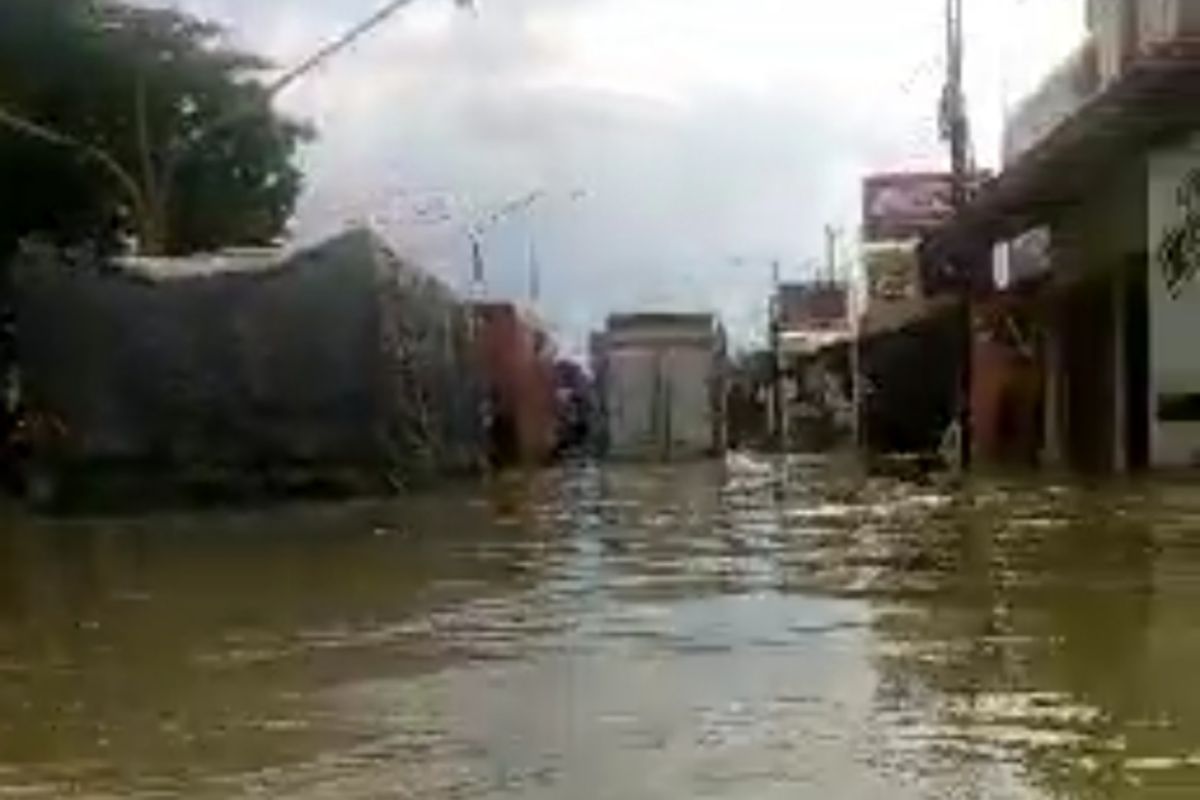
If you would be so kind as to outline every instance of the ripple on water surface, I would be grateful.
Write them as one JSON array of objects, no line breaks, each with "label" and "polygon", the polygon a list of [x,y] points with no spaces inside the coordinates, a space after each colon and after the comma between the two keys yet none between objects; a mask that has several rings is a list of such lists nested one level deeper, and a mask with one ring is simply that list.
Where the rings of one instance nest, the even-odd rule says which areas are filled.
[{"label": "ripple on water surface", "polygon": [[12,518],[0,533],[0,797],[593,798],[669,797],[1128,798],[1200,796],[1200,701],[1192,688],[1200,668],[1200,492],[1183,482],[1095,487],[981,479],[959,490],[872,479],[818,460],[736,458],[727,462],[659,467],[574,467],[394,502],[65,523]]}]

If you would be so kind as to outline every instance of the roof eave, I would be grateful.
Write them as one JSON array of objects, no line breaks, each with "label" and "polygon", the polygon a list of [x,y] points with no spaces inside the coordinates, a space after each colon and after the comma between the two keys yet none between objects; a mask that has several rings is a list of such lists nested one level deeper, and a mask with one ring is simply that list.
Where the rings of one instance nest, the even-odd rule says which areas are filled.
[{"label": "roof eave", "polygon": [[1123,75],[1088,100],[1063,123],[982,188],[968,206],[921,243],[922,260],[974,262],[996,242],[1006,240],[1050,219],[1055,210],[1078,201],[1110,172],[1110,163],[1200,126],[1200,40],[1178,41],[1136,61]]}]

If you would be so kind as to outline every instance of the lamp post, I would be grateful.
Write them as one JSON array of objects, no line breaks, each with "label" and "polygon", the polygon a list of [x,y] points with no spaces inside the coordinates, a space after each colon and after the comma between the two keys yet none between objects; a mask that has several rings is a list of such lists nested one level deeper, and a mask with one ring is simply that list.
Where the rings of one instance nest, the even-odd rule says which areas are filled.
[{"label": "lamp post", "polygon": [[[536,302],[540,293],[541,268],[536,241],[536,211],[541,205],[554,199],[556,195],[545,189],[539,188],[518,196],[479,216],[467,225],[467,236],[470,243],[472,263],[472,291],[479,295],[486,293],[486,264],[483,250],[487,234],[504,222],[523,213],[530,215],[527,249],[528,285],[530,300]],[[580,201],[588,196],[587,190],[576,188],[567,193],[565,199],[572,203]]]},{"label": "lamp post", "polygon": [[479,302],[487,297],[487,240],[489,235],[502,224],[522,214],[529,214],[527,237],[527,288],[529,301],[535,305],[540,298],[542,278],[542,260],[537,241],[537,209],[544,204],[558,199],[575,204],[591,195],[586,189],[577,188],[561,193],[540,188],[516,195],[486,211],[477,211],[472,203],[457,193],[446,190],[422,190],[406,188],[386,189],[386,194],[403,203],[403,224],[426,228],[448,226],[457,243],[459,235],[465,238],[468,252],[469,268],[464,294],[472,301]]}]

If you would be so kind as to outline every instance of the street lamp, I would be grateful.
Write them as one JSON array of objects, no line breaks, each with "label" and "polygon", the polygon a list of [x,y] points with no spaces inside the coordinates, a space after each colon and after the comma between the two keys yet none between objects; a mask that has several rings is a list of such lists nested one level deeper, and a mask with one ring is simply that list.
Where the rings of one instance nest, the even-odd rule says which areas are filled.
[{"label": "street lamp", "polygon": [[[528,227],[528,282],[529,300],[531,304],[535,305],[540,301],[541,289],[541,263],[537,243],[537,203],[529,206],[530,217]],[[585,189],[574,189],[567,194],[564,199],[571,204],[581,201],[589,195]],[[541,200],[547,201],[552,200],[552,196],[543,193]]]},{"label": "street lamp", "polygon": [[460,231],[467,241],[470,259],[469,292],[472,299],[479,300],[485,296],[487,279],[485,248],[488,235],[505,222],[522,214],[531,214],[528,237],[528,255],[530,299],[536,301],[540,292],[540,261],[537,248],[534,212],[544,203],[560,198],[572,203],[578,202],[589,196],[588,190],[576,188],[561,195],[541,188],[515,195],[488,210],[480,212],[453,192],[441,190],[422,191],[416,190],[402,190],[398,192],[406,201],[410,214],[406,223],[421,227],[436,227],[450,224]]}]

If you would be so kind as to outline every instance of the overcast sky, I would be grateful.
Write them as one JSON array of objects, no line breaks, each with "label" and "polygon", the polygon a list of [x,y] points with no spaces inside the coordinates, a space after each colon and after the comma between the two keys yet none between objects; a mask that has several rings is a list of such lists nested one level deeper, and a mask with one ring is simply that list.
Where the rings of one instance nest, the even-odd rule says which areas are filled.
[{"label": "overcast sky", "polygon": [[[410,8],[280,100],[289,112],[314,122],[321,136],[304,157],[309,183],[296,223],[297,236],[310,240],[370,214],[396,246],[457,287],[463,287],[470,271],[460,228],[419,223],[414,209],[448,196],[460,209],[483,208],[539,187],[550,194],[535,216],[511,219],[488,238],[489,290],[494,296],[524,298],[527,286],[527,240],[534,231],[543,275],[540,309],[573,351],[612,309],[717,309],[740,340],[761,329],[770,259],[781,259],[785,277],[798,277],[823,251],[823,225],[836,223],[852,238],[858,223],[860,178],[872,171],[943,166],[935,114],[944,65],[941,0],[479,0],[478,14],[455,11],[450,0],[415,0]],[[969,97],[979,161],[993,165],[1004,111],[1081,37],[1083,0],[967,0]],[[178,5],[228,24],[238,42],[289,65],[381,4],[381,0],[175,0]]]}]

